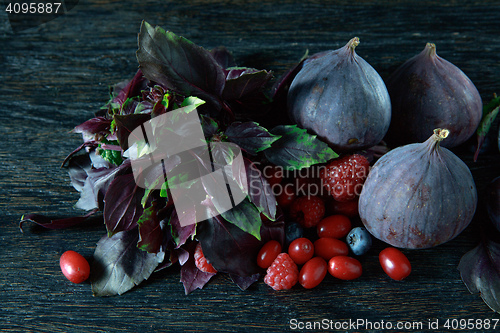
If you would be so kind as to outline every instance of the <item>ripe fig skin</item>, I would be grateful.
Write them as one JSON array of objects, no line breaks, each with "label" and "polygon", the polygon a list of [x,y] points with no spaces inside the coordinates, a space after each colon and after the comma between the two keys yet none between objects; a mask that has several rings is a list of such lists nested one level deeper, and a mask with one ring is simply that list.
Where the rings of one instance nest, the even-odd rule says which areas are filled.
[{"label": "ripe fig skin", "polygon": [[450,132],[449,137],[442,142],[442,146],[450,148],[457,146],[469,139],[476,131],[482,116],[482,100],[476,87],[463,71],[453,64],[437,55],[435,44],[427,43],[424,50],[404,63],[390,75],[386,82],[392,105],[392,118],[390,127],[385,139],[390,145],[397,146],[410,143],[416,143],[425,141],[435,128],[447,128]]},{"label": "ripe fig skin", "polygon": [[355,49],[360,40],[355,36],[343,48],[318,53],[307,59],[291,84],[287,98],[288,113],[292,121],[300,127],[307,129],[316,134],[331,146],[337,152],[350,152],[371,147],[379,143],[383,138],[389,127],[391,116],[391,109],[390,98],[382,78],[366,61],[356,54]]},{"label": "ripe fig skin", "polygon": [[465,163],[448,149],[439,146],[439,141],[446,135],[436,131],[426,142],[406,145],[393,149],[379,159],[370,171],[362,189],[359,200],[359,215],[366,229],[375,237],[395,247],[411,249],[420,249],[434,247],[453,239],[469,225],[474,215],[477,205],[477,193],[475,184],[469,169]]}]

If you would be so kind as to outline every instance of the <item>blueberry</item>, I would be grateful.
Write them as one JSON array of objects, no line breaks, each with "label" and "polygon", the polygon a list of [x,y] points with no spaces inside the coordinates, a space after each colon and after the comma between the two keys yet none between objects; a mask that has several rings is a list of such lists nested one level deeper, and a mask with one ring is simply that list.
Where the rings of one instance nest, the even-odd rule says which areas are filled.
[{"label": "blueberry", "polygon": [[298,223],[296,222],[290,222],[286,224],[285,233],[285,242],[287,247],[295,239],[303,237],[304,233],[303,227]]},{"label": "blueberry", "polygon": [[366,253],[370,249],[372,244],[372,240],[371,236],[367,230],[363,227],[356,227],[351,230],[347,236],[346,240],[349,247],[354,255],[362,255]]}]

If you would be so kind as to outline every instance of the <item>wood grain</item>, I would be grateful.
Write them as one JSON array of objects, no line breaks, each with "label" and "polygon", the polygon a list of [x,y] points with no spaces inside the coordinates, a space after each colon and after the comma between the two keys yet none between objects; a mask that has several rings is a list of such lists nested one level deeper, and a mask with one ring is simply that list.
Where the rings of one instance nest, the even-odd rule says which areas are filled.
[{"label": "wood grain", "polygon": [[[500,318],[483,303],[479,296],[470,294],[461,280],[457,268],[460,257],[478,243],[478,226],[487,219],[481,204],[474,222],[458,238],[435,249],[407,252],[414,268],[412,275],[403,282],[392,281],[384,275],[378,264],[377,252],[384,245],[376,242],[374,250],[363,259],[365,274],[358,281],[340,282],[329,277],[315,290],[296,289],[286,292],[275,292],[261,282],[242,292],[225,275],[217,276],[204,288],[186,297],[176,267],[156,273],[149,280],[122,296],[107,298],[92,297],[89,284],[75,285],[68,283],[59,271],[58,258],[63,251],[74,248],[90,259],[96,243],[105,232],[102,220],[93,220],[88,228],[49,231],[27,226],[24,233],[19,232],[18,221],[22,214],[35,212],[57,216],[66,216],[82,213],[72,207],[79,195],[71,186],[66,171],[59,167],[65,156],[80,144],[80,137],[68,131],[90,117],[108,100],[109,86],[132,77],[137,69],[135,54],[140,23],[143,19],[179,34],[206,48],[223,45],[232,51],[239,65],[273,70],[277,77],[296,63],[306,52],[313,53],[342,46],[355,35],[362,40],[356,51],[385,77],[401,63],[422,50],[426,42],[436,42],[438,54],[460,67],[476,85],[485,101],[500,89],[499,1],[436,1],[281,1],[159,1],[137,2],[83,0],[66,15],[37,27],[14,34],[10,29],[5,12],[1,13],[0,36],[0,131],[3,141],[0,147],[0,273],[0,327],[3,332],[134,332],[211,331],[230,332],[253,331],[278,332],[291,330],[289,320],[310,321],[331,320],[335,322],[362,319],[379,322],[418,321],[423,323],[425,332],[429,320],[468,319]],[[473,164],[467,144],[456,151],[470,167],[480,192],[500,171],[500,157],[493,144],[492,149]]]}]

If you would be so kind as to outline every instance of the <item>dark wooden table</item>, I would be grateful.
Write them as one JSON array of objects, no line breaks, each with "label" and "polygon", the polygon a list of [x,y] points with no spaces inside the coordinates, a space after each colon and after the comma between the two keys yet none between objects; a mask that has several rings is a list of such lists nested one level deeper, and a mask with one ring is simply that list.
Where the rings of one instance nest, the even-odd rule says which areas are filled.
[{"label": "dark wooden table", "polygon": [[[80,144],[80,136],[68,133],[73,127],[90,118],[108,99],[109,86],[132,77],[138,67],[135,55],[140,24],[143,19],[179,34],[206,48],[223,45],[232,51],[239,65],[273,70],[277,77],[298,61],[307,49],[312,53],[340,47],[356,35],[362,40],[356,51],[385,77],[399,64],[423,49],[426,42],[436,42],[438,54],[459,66],[475,83],[485,101],[495,92],[500,93],[500,7],[498,1],[391,1],[226,1],[144,1],[138,2],[82,0],[63,17],[25,30],[13,32],[3,6],[0,15],[0,161],[0,332],[160,332],[183,331],[266,332],[293,331],[293,322],[331,321],[332,325],[367,320],[376,328],[399,322],[423,324],[402,331],[449,331],[443,326],[446,320],[475,319],[499,319],[500,315],[490,310],[477,294],[470,294],[461,280],[457,267],[460,257],[479,243],[478,227],[486,218],[481,201],[474,222],[455,240],[433,249],[406,252],[413,265],[413,273],[403,282],[392,281],[379,268],[376,249],[364,259],[365,275],[356,281],[340,282],[329,276],[319,287],[312,290],[298,289],[276,293],[261,281],[243,292],[225,275],[217,276],[203,289],[186,296],[179,280],[179,269],[175,267],[153,274],[150,279],[122,296],[101,298],[93,297],[88,283],[77,285],[69,283],[60,273],[58,258],[65,250],[74,249],[91,259],[97,241],[106,233],[102,220],[97,219],[90,227],[51,231],[27,226],[22,234],[17,225],[22,214],[39,213],[62,217],[82,213],[72,207],[79,195],[70,184],[67,172],[59,167],[65,156]],[[471,168],[480,194],[489,180],[500,174],[499,150],[495,145],[474,164],[468,146],[457,151]],[[439,330],[429,329],[429,323],[439,322]],[[361,325],[357,331],[370,331]],[[372,331],[399,331],[378,329]]]}]

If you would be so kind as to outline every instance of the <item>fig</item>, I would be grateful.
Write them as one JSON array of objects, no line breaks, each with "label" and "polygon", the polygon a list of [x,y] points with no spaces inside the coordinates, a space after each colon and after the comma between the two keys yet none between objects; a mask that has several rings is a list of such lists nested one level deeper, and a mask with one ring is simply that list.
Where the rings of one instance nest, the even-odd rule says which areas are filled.
[{"label": "fig", "polygon": [[488,214],[492,222],[500,232],[500,176],[491,181],[488,185],[486,191],[486,205]]},{"label": "fig", "polygon": [[456,237],[470,224],[477,206],[477,195],[475,183],[468,167],[463,161],[448,149],[440,146],[440,142],[449,135],[448,129],[435,129],[433,135],[423,143],[415,143],[402,146],[389,151],[378,160],[370,171],[361,192],[358,205],[360,217],[367,230],[375,237],[395,247],[413,249],[430,248],[444,243]]},{"label": "fig", "polygon": [[291,83],[287,97],[288,114],[293,122],[317,135],[330,145],[337,152],[349,152],[372,147],[381,141],[389,128],[391,116],[391,107],[389,94],[383,80],[373,67],[355,53],[355,49],[360,40],[355,36],[343,48],[318,53],[305,60],[302,67]]},{"label": "fig", "polygon": [[411,143],[423,142],[435,128],[447,128],[450,132],[449,137],[442,143],[442,147],[455,147],[469,139],[475,132],[480,122],[482,115],[482,100],[476,87],[463,71],[453,64],[437,55],[435,44],[427,43],[423,51],[405,62],[389,76],[386,83],[392,103],[392,119],[385,141],[395,146]]}]

